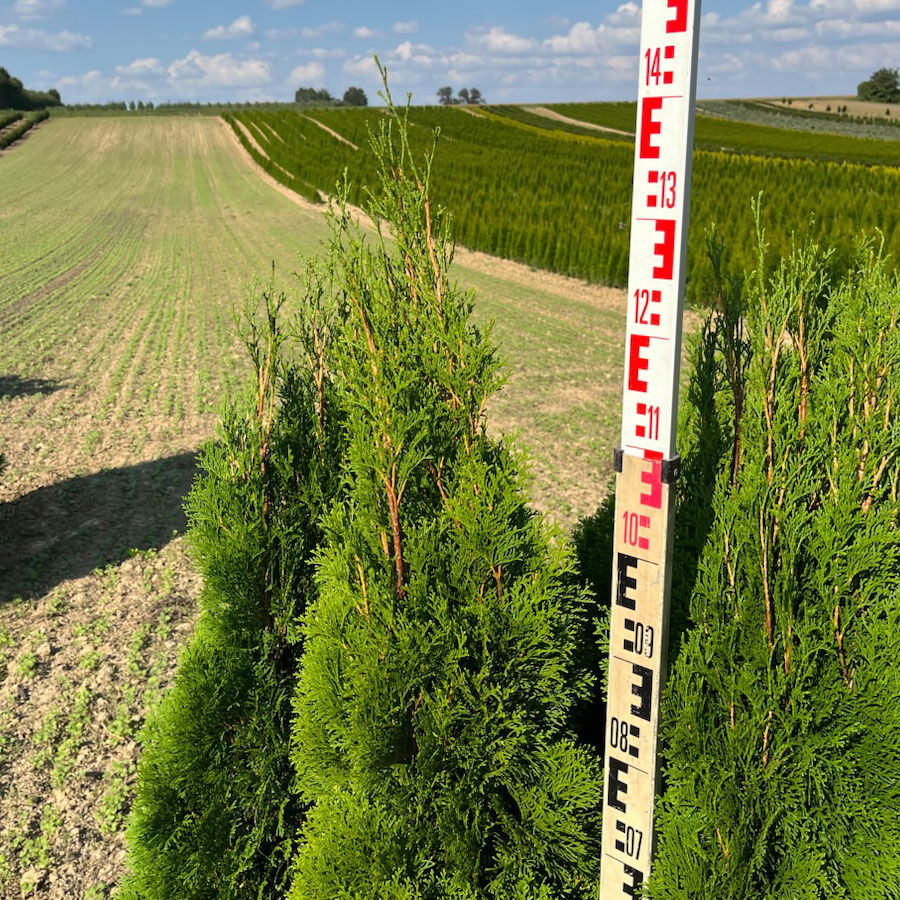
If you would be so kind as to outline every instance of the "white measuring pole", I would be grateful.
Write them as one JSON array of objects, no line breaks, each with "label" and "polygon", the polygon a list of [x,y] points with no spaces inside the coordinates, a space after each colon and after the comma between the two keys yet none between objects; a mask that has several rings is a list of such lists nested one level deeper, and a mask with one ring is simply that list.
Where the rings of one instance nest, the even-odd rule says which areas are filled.
[{"label": "white measuring pole", "polygon": [[616,453],[616,514],[614,547],[600,900],[635,897],[649,874],[654,850],[654,803],[658,788],[657,760],[660,692],[664,680],[673,537],[674,482],[679,472],[675,440],[691,170],[700,6],[699,0],[643,0],[631,231],[621,448]]}]

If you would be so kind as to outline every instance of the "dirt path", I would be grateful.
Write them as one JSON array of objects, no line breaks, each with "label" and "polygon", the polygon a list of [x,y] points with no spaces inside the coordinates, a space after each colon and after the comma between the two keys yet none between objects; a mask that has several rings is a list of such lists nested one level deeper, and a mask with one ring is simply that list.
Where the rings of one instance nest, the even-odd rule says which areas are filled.
[{"label": "dirt path", "polygon": [[[260,155],[267,159],[268,159],[268,155],[266,152],[258,142],[255,137],[243,123],[238,120],[235,120],[242,133],[248,141]],[[229,124],[223,119],[218,119],[227,126],[237,141],[237,136],[231,128]]]},{"label": "dirt path", "polygon": [[522,107],[528,111],[546,118],[564,123],[602,132],[610,133],[632,137],[634,136],[634,132],[626,131],[603,126],[568,117],[553,110],[545,107],[537,106]]},{"label": "dirt path", "polygon": [[318,120],[310,116],[301,114],[302,118],[306,119],[319,127],[337,140],[352,148],[354,151],[358,151],[359,147],[348,139]]}]

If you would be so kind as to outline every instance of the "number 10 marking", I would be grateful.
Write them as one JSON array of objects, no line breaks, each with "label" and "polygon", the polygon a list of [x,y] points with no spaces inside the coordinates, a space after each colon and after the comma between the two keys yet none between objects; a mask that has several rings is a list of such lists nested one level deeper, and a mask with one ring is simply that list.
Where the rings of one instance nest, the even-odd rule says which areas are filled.
[{"label": "number 10 marking", "polygon": [[623,541],[630,546],[636,546],[643,550],[649,549],[649,542],[648,538],[640,536],[640,529],[650,528],[650,517],[627,511],[623,513]]}]

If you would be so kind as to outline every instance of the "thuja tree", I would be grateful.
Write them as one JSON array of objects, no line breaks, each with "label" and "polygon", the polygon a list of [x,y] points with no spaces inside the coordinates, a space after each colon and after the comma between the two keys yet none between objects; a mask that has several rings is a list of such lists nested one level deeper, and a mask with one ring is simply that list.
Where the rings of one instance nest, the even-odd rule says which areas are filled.
[{"label": "thuja tree", "polygon": [[340,419],[328,374],[327,341],[330,325],[320,300],[327,288],[312,275],[295,329],[288,336],[280,299],[267,292],[262,318],[249,321],[246,335],[255,370],[254,395],[226,415],[218,438],[200,455],[201,474],[188,500],[190,537],[205,583],[197,632],[182,657],[174,686],[147,724],[129,835],[131,874],[120,894],[124,898],[164,900],[191,898],[271,898],[283,894],[302,809],[291,789],[292,773],[289,752],[291,702],[300,647],[290,631],[313,591],[311,558],[319,540],[318,520],[337,492],[341,444]]},{"label": "thuja tree", "polygon": [[817,898],[897,898],[900,894],[900,544],[898,540],[900,431],[896,416],[900,387],[900,285],[878,254],[862,249],[851,277],[837,280],[828,252],[800,245],[767,277],[763,262],[745,288],[740,279],[719,278],[719,307],[698,345],[692,392],[703,400],[688,418],[689,462],[709,455],[720,463],[711,502],[709,538],[699,555],[689,610],[692,627],[674,666],[664,708],[666,791],[660,816],[660,848],[647,894],[654,898]]},{"label": "thuja tree", "polygon": [[293,757],[299,793],[310,807],[294,862],[291,900],[375,900],[586,898],[596,893],[600,772],[595,754],[572,739],[571,710],[591,689],[591,672],[577,661],[576,647],[587,638],[586,599],[573,584],[571,559],[528,507],[519,458],[509,446],[485,434],[485,408],[501,377],[491,337],[472,324],[472,300],[450,281],[451,250],[444,213],[429,202],[430,156],[420,163],[410,153],[404,112],[393,111],[374,142],[381,167],[381,187],[369,206],[381,228],[380,239],[368,239],[345,221],[335,279],[347,301],[349,319],[333,348],[347,426],[346,497],[329,512],[316,567],[317,596],[304,617],[305,648],[296,696]]}]

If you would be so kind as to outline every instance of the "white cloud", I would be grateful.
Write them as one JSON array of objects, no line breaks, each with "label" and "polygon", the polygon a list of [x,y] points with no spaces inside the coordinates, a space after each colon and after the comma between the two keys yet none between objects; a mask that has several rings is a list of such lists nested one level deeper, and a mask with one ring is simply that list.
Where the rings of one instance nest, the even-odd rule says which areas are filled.
[{"label": "white cloud", "polygon": [[886,13],[900,11],[900,0],[810,0],[810,9],[819,12],[832,15],[843,13],[857,13],[865,15]]},{"label": "white cloud", "polygon": [[341,48],[322,48],[318,47],[303,51],[298,55],[309,55],[316,59],[339,59],[346,56],[347,52]]},{"label": "white cloud", "polygon": [[166,7],[172,4],[175,0],[141,0],[140,5],[126,8],[120,11],[122,14],[130,16],[138,16],[142,14],[145,8],[161,8]]},{"label": "white cloud", "polygon": [[353,37],[361,39],[371,39],[383,37],[383,33],[372,29],[367,26],[361,26],[353,30]]},{"label": "white cloud", "polygon": [[375,78],[379,75],[377,66],[374,60],[371,56],[357,56],[345,63],[342,70],[347,74],[356,75],[366,77]]},{"label": "white cloud", "polygon": [[630,0],[617,7],[615,12],[606,17],[605,21],[608,25],[632,27],[640,25],[641,15],[641,7]]},{"label": "white cloud", "polygon": [[296,84],[300,83],[310,85],[318,85],[322,83],[325,75],[325,68],[320,62],[312,62],[307,64],[301,65],[293,69],[288,77],[288,82],[292,84]]},{"label": "white cloud", "polygon": [[786,43],[795,42],[807,39],[810,35],[809,29],[805,27],[788,27],[771,30],[767,35],[768,40],[780,43]]},{"label": "white cloud", "polygon": [[231,24],[226,26],[222,25],[211,28],[204,32],[203,37],[208,40],[223,39],[231,39],[251,36],[256,32],[256,27],[249,15],[243,15],[234,20]]},{"label": "white cloud", "polygon": [[270,39],[290,39],[299,37],[307,39],[312,39],[339,32],[343,30],[344,26],[340,22],[333,21],[318,26],[297,28],[281,29],[270,29],[265,32],[265,36]]},{"label": "white cloud", "polygon": [[[587,22],[580,22],[573,25],[567,34],[555,35],[542,42],[545,49],[560,54],[595,54],[609,52],[615,48],[633,45],[636,51],[639,38],[639,20],[632,25],[618,26],[601,23],[595,27]],[[621,16],[624,7],[620,7],[613,16]]]},{"label": "white cloud", "polygon": [[840,47],[829,47],[819,44],[813,44],[785,52],[772,59],[772,66],[776,71],[784,73],[801,73],[805,75],[824,75],[834,72],[845,74],[856,73],[867,74],[877,67],[877,61],[884,59],[896,59],[900,54],[900,42],[848,45]]},{"label": "white cloud", "polygon": [[466,39],[473,45],[481,47],[490,52],[501,53],[522,53],[536,48],[537,42],[530,38],[524,38],[506,31],[502,26],[495,26],[486,30],[469,32]]},{"label": "white cloud", "polygon": [[900,35],[900,20],[893,20],[874,22],[862,22],[844,19],[826,19],[815,24],[815,31],[818,36],[825,38],[850,39],[865,37],[881,37],[895,35]]},{"label": "white cloud", "polygon": [[392,27],[392,31],[397,34],[406,35],[418,33],[419,27],[419,21],[414,20],[413,20],[395,22]]},{"label": "white cloud", "polygon": [[154,75],[162,75],[165,70],[160,60],[148,57],[136,59],[126,66],[118,66],[115,70],[118,75],[125,76],[135,76],[140,77]]},{"label": "white cloud", "polygon": [[42,51],[59,52],[67,52],[82,48],[91,48],[92,40],[89,36],[71,32],[66,30],[53,33],[47,32],[40,29],[24,28],[17,25],[0,25],[0,47],[10,47]]},{"label": "white cloud", "polygon": [[81,75],[63,77],[58,80],[59,87],[65,91],[70,88],[76,89],[77,97],[73,102],[79,102],[120,100],[130,95],[138,94],[149,95],[153,90],[149,83],[139,78],[131,78],[118,75],[110,77],[98,70],[92,70]]},{"label": "white cloud", "polygon": [[239,59],[229,53],[207,56],[196,50],[191,50],[185,57],[174,61],[167,67],[168,83],[174,87],[189,91],[195,91],[199,88],[218,87],[243,87],[256,86],[271,83],[272,77],[269,62],[257,59]]},{"label": "white cloud", "polygon": [[13,8],[16,15],[23,19],[30,20],[44,18],[65,7],[68,0],[17,0]]},{"label": "white cloud", "polygon": [[396,58],[407,63],[411,62],[427,66],[431,65],[437,56],[437,52],[431,46],[424,44],[414,44],[410,41],[405,41],[396,47],[393,52]]}]

